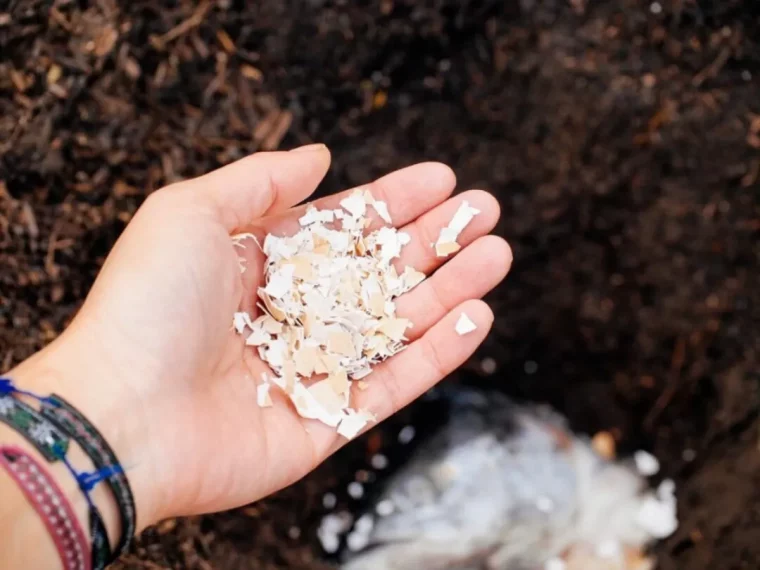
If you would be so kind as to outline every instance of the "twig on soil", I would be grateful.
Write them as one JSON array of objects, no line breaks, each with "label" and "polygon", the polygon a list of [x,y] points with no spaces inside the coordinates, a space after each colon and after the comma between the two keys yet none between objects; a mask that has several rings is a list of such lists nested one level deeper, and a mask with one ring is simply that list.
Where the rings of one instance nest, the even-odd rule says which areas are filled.
[{"label": "twig on soil", "polygon": [[128,563],[131,567],[133,564],[135,568],[144,568],[150,570],[165,570],[166,567],[152,562],[148,560],[145,560],[133,555],[126,555],[120,560],[124,563]]},{"label": "twig on soil", "polygon": [[48,242],[48,246],[44,264],[45,269],[48,275],[55,278],[58,274],[59,270],[58,266],[55,262],[55,255],[56,251],[67,248],[74,244],[74,240],[67,238],[58,240],[60,229],[57,224],[56,224],[51,232]]},{"label": "twig on soil", "polygon": [[725,65],[730,57],[731,53],[731,49],[727,47],[724,47],[715,60],[692,79],[692,84],[696,87],[701,86],[704,81],[708,79],[716,76]]},{"label": "twig on soil", "polygon": [[741,182],[742,187],[746,188],[754,185],[760,175],[760,160],[757,159],[752,161],[747,173],[742,177]]},{"label": "twig on soil", "polygon": [[51,19],[55,21],[59,25],[66,31],[73,34],[73,28],[70,22],[66,18],[60,11],[57,7],[53,6],[50,10],[49,14]]},{"label": "twig on soil", "polygon": [[276,150],[292,124],[293,114],[289,111],[281,111],[278,115],[273,126],[264,139],[261,144],[261,148],[266,151]]},{"label": "twig on soil", "polygon": [[207,1],[199,5],[193,14],[188,18],[177,25],[161,36],[150,36],[150,43],[158,50],[163,50],[167,44],[184,35],[201,24],[206,14],[211,7],[210,3]]},{"label": "twig on soil", "polygon": [[661,394],[644,420],[644,428],[650,431],[661,414],[671,402],[680,387],[680,380],[681,372],[685,359],[686,344],[684,338],[678,338],[673,353],[671,361],[671,381]]},{"label": "twig on soil", "polygon": [[25,199],[22,203],[22,212],[25,224],[26,224],[28,232],[31,238],[36,239],[39,235],[39,228],[35,214],[33,209],[29,203]]},{"label": "twig on soil", "polygon": [[9,370],[13,361],[13,350],[8,350],[3,360],[2,365],[2,370],[4,371]]}]

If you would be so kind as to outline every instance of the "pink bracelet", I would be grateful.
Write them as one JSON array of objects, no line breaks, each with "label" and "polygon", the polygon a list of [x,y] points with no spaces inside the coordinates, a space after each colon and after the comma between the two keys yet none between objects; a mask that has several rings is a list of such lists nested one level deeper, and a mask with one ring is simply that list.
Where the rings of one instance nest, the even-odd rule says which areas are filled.
[{"label": "pink bracelet", "polygon": [[34,508],[44,523],[57,548],[64,570],[90,570],[91,566],[87,539],[77,518],[67,498],[47,471],[30,455],[21,448],[14,446],[0,446],[0,464],[16,482],[29,502]]}]

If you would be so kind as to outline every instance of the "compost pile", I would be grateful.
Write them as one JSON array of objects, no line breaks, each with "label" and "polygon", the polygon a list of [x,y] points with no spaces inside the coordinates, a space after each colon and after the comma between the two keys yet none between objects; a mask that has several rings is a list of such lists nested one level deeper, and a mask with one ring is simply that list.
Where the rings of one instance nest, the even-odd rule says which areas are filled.
[{"label": "compost pile", "polygon": [[[486,187],[498,197],[504,214],[497,231],[511,242],[516,260],[511,275],[489,299],[497,317],[493,333],[473,360],[451,380],[499,388],[516,397],[553,403],[581,432],[611,434],[620,450],[649,449],[661,460],[663,474],[677,481],[680,529],[656,549],[661,569],[756,568],[760,555],[760,467],[759,436],[760,304],[760,18],[752,0],[546,1],[377,0],[361,4],[336,0],[236,2],[148,2],[11,0],[0,6],[0,355],[4,370],[56,337],[76,312],[108,251],[147,194],[163,185],[201,173],[251,152],[323,141],[331,147],[335,161],[320,194],[353,186],[415,161],[436,158],[454,166],[461,188]],[[431,419],[412,408],[355,442],[304,481],[263,502],[228,513],[165,523],[147,532],[120,568],[322,568],[315,530],[327,509],[362,503],[356,484],[368,487],[386,471],[369,464],[381,450],[392,464],[402,461],[412,443],[397,450],[397,434],[424,433]]]}]

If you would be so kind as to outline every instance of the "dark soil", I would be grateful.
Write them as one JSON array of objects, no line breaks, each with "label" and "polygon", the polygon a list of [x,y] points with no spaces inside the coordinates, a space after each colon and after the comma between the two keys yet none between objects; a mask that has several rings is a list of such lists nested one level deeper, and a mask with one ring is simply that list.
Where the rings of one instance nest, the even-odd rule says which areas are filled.
[{"label": "dark soil", "polygon": [[[0,4],[0,353],[5,369],[55,338],[78,308],[111,245],[147,194],[168,182],[198,174],[253,151],[320,141],[332,147],[335,165],[320,192],[328,193],[422,159],[442,160],[454,166],[462,188],[483,187],[498,195],[504,214],[497,232],[511,240],[516,259],[512,274],[490,299],[497,316],[495,329],[475,360],[456,376],[558,406],[581,431],[613,430],[624,449],[651,448],[679,486],[682,527],[657,549],[663,570],[752,569],[760,567],[760,246],[760,10],[753,0],[588,1],[584,0],[443,0],[199,2],[3,0]],[[320,567],[314,532],[325,490],[345,487],[370,451],[407,419],[398,417],[392,425],[354,444],[306,480],[268,500],[231,513],[169,522],[149,531],[119,568],[251,569]],[[499,364],[495,375],[481,375],[479,361],[489,356]]]}]

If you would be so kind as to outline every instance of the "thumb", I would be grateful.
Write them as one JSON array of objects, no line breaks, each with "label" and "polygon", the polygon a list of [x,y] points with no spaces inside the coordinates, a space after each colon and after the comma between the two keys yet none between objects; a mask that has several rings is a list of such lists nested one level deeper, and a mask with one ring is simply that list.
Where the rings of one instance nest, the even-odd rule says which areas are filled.
[{"label": "thumb", "polygon": [[214,210],[220,221],[230,232],[245,227],[258,217],[284,210],[300,202],[312,194],[327,172],[331,159],[329,150],[322,143],[298,148],[291,151],[265,152],[253,154],[207,174],[184,183],[188,191],[195,193],[199,200],[208,204]]}]

